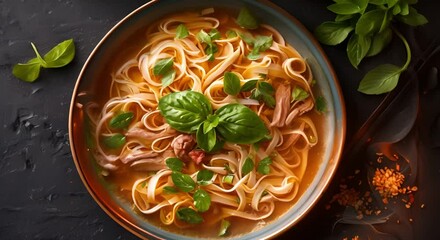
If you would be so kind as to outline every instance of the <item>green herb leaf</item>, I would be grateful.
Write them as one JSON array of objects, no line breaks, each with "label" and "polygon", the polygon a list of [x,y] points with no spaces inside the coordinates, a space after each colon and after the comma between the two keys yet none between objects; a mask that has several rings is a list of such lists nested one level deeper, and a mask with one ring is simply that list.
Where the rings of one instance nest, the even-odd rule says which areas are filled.
[{"label": "green herb leaf", "polygon": [[366,55],[368,52],[371,45],[371,39],[370,37],[362,36],[357,34],[353,34],[350,38],[350,39],[347,45],[347,54],[350,61],[352,65],[356,68],[357,68],[359,64]]},{"label": "green herb leaf", "polygon": [[206,118],[208,119],[203,123],[203,133],[205,134],[207,133],[218,125],[219,121],[219,117],[216,115],[210,115]]},{"label": "green herb leaf", "polygon": [[211,38],[208,33],[207,33],[202,29],[197,35],[197,39],[202,43],[211,44],[212,42]]},{"label": "green herb leaf", "polygon": [[117,134],[112,134],[114,135],[104,137],[103,141],[105,145],[109,148],[113,149],[117,149],[123,146],[126,142],[126,137],[120,133],[115,133]]},{"label": "green herb leaf", "polygon": [[174,81],[176,72],[174,71],[176,70],[172,70],[166,73],[166,74],[162,76],[161,83],[162,83],[162,87],[166,87],[168,86]]},{"label": "green herb leaf", "polygon": [[229,221],[222,219],[220,226],[219,233],[218,231],[218,236],[224,236],[226,235],[229,228],[231,224]]},{"label": "green herb leaf", "polygon": [[233,96],[237,95],[240,91],[240,81],[239,77],[235,74],[231,72],[225,72],[224,77],[224,89],[225,93],[226,93]]},{"label": "green herb leaf", "polygon": [[338,14],[335,18],[335,22],[341,22],[347,20],[348,20],[354,17],[354,14],[344,15],[342,15]]},{"label": "green herb leaf", "polygon": [[199,212],[205,212],[208,210],[209,210],[211,203],[211,198],[209,194],[204,190],[202,189],[198,189],[194,194],[193,198],[194,200],[194,205]]},{"label": "green herb leaf", "polygon": [[163,58],[165,59],[158,60],[155,64],[153,68],[153,74],[156,76],[161,76],[166,75],[170,70],[171,72],[174,63],[173,60],[173,58]]},{"label": "green herb leaf", "polygon": [[253,46],[255,41],[254,37],[250,33],[246,32],[238,32],[238,34],[242,40],[251,46]]},{"label": "green herb leaf", "polygon": [[253,47],[252,51],[247,55],[248,59],[253,60],[255,60],[259,58],[259,55],[260,53],[265,51],[271,47],[273,43],[273,39],[272,36],[263,36],[259,35],[254,39],[253,40]]},{"label": "green herb leaf", "polygon": [[197,175],[197,183],[202,186],[204,186],[208,185],[212,183],[212,179],[214,175],[215,174],[211,171],[207,169],[203,169],[199,171]]},{"label": "green herb leaf", "polygon": [[371,45],[369,50],[366,56],[371,57],[369,56],[374,56],[378,54],[391,42],[392,38],[392,30],[388,28],[383,31],[378,33],[373,36]]},{"label": "green herb leaf", "polygon": [[316,101],[315,104],[316,110],[321,113],[326,112],[327,110],[327,104],[325,98],[322,96],[318,96],[315,101]]},{"label": "green herb leaf", "polygon": [[173,171],[171,175],[172,180],[176,187],[180,189],[181,191],[186,192],[190,192],[190,191],[194,190],[196,185],[194,181],[189,175],[174,171]]},{"label": "green herb leaf", "polygon": [[45,54],[43,58],[46,64],[44,67],[47,68],[57,68],[62,67],[66,65],[72,61],[75,55],[75,47],[73,39],[69,39],[62,42],[57,45],[53,48],[47,53]]},{"label": "green herb leaf", "polygon": [[256,87],[258,80],[259,79],[250,79],[242,86],[241,87],[240,92],[248,92],[256,88]]},{"label": "green herb leaf", "polygon": [[337,14],[352,14],[359,13],[361,10],[359,6],[353,3],[347,2],[345,3],[336,3],[328,6],[327,9]]},{"label": "green herb leaf", "polygon": [[109,126],[114,129],[123,129],[127,128],[132,121],[134,117],[134,113],[132,112],[123,112],[111,118],[110,123],[109,121]]},{"label": "green herb leaf", "polygon": [[189,37],[189,32],[187,28],[184,24],[180,24],[176,29],[176,38],[178,39],[182,39],[187,37],[188,35]]},{"label": "green herb leaf", "polygon": [[309,93],[302,88],[298,86],[294,88],[291,95],[292,97],[292,102],[295,101],[301,101],[309,97]]},{"label": "green herb leaf", "polygon": [[248,29],[255,29],[259,27],[259,24],[257,20],[251,13],[248,8],[242,8],[237,18],[237,24],[241,27]]},{"label": "green herb leaf", "polygon": [[263,159],[258,163],[257,170],[260,174],[265,175],[269,174],[270,172],[270,164],[272,164],[272,159],[271,161],[270,157],[267,157]]},{"label": "green herb leaf", "polygon": [[388,6],[388,8],[390,8],[397,4],[399,1],[400,0],[386,0],[386,2]]},{"label": "green herb leaf", "polygon": [[227,175],[222,178],[222,182],[225,183],[231,184],[233,183],[234,175],[230,174]]},{"label": "green herb leaf", "polygon": [[375,5],[384,5],[386,2],[386,0],[369,0],[369,3]]},{"label": "green herb leaf", "polygon": [[220,32],[216,29],[211,29],[208,35],[210,36],[211,40],[212,41],[217,40],[221,38]]},{"label": "green herb leaf", "polygon": [[180,159],[176,158],[170,158],[166,159],[166,164],[167,166],[170,170],[179,172],[182,171],[184,164]]},{"label": "green herb leaf", "polygon": [[417,26],[426,24],[428,21],[422,14],[418,13],[416,9],[412,7],[409,7],[409,13],[406,15],[400,15],[396,16],[397,20],[411,26]]},{"label": "green herb leaf", "polygon": [[241,174],[242,172],[242,177],[246,176],[249,173],[254,169],[254,164],[253,160],[249,157],[248,156],[243,164]]},{"label": "green herb leaf", "polygon": [[356,24],[356,28],[355,30],[356,34],[363,36],[369,35],[372,34],[379,32],[380,29],[383,23],[384,19],[386,19],[386,10],[380,9],[376,9],[370,11],[366,13],[361,16]]},{"label": "green herb leaf", "polygon": [[198,224],[203,222],[203,218],[194,210],[190,208],[181,208],[177,211],[176,215],[179,220],[192,224]]},{"label": "green herb leaf", "polygon": [[204,134],[204,125],[206,124],[200,124],[200,125],[196,133],[196,139],[198,147],[199,147],[205,151],[208,152],[213,151],[211,150],[215,147],[217,139],[216,132],[214,128],[212,128]]},{"label": "green herb leaf", "polygon": [[380,94],[391,91],[396,87],[402,70],[397,66],[390,64],[384,64],[380,65],[367,73],[360,83],[358,90],[359,91],[366,94]]},{"label": "green herb leaf", "polygon": [[14,65],[13,70],[12,72],[14,76],[24,81],[28,82],[32,82],[36,80],[39,76],[41,65],[41,64],[38,58],[34,58],[23,64],[21,63]]},{"label": "green herb leaf", "polygon": [[350,32],[354,29],[349,23],[343,22],[325,22],[321,24],[315,29],[315,35],[320,42],[327,45],[336,45],[341,43],[346,39]]},{"label": "green herb leaf", "polygon": [[211,104],[207,98],[202,94],[198,92],[190,91],[183,91],[169,94],[165,96],[160,99],[158,107],[162,115],[166,120],[169,125],[175,129],[182,132],[191,133],[197,131],[199,125],[205,121],[208,116],[212,113],[212,109]]},{"label": "green herb leaf", "polygon": [[179,191],[175,188],[170,186],[166,186],[164,187],[163,188],[163,193],[168,194],[173,194],[178,192]]},{"label": "green herb leaf", "polygon": [[216,129],[226,141],[234,143],[245,144],[251,144],[256,142],[263,138],[267,134],[267,129],[264,123],[255,112],[254,112],[249,108],[243,105],[239,104],[229,104],[222,107],[214,113],[219,116],[220,120],[218,125]]},{"label": "green herb leaf", "polygon": [[226,37],[229,38],[227,39],[237,37],[237,33],[236,32],[232,30],[228,30],[226,33]]}]

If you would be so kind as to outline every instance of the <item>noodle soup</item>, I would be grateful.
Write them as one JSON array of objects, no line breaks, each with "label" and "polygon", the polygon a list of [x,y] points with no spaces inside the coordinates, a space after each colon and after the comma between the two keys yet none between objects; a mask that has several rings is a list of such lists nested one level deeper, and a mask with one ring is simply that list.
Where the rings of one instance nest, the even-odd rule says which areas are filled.
[{"label": "noodle soup", "polygon": [[104,179],[116,186],[115,192],[132,205],[132,209],[149,222],[165,230],[185,235],[199,237],[236,236],[263,227],[279,217],[294,205],[310,184],[321,163],[325,145],[319,140],[325,137],[326,132],[323,128],[324,114],[315,109],[321,100],[311,68],[294,46],[290,46],[274,27],[253,22],[252,14],[245,9],[234,15],[220,9],[209,8],[201,11],[186,12],[169,15],[136,34],[135,38],[124,43],[120,48],[129,50],[118,55],[110,66],[111,75],[103,73],[101,77],[108,80],[108,86],[98,86],[105,94],[82,107],[90,129],[88,150],[99,167]]}]

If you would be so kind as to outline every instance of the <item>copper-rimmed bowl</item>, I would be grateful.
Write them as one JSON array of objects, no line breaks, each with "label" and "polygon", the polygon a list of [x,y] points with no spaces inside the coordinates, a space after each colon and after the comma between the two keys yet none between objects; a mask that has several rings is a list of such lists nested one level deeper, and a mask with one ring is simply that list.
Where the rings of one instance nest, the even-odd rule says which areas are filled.
[{"label": "copper-rimmed bowl", "polygon": [[[272,238],[295,224],[312,208],[328,185],[335,172],[340,157],[345,136],[345,109],[340,89],[334,72],[324,53],[312,35],[304,28],[300,22],[278,7],[268,1],[242,0],[161,0],[150,2],[133,11],[112,28],[99,43],[88,58],[77,80],[71,102],[69,122],[69,132],[72,154],[79,174],[89,192],[105,212],[117,222],[129,231],[142,238],[191,239],[190,236],[186,236],[167,231],[145,220],[145,216],[141,216],[132,209],[132,203],[118,195],[116,187],[99,173],[99,168],[89,151],[87,145],[87,131],[90,131],[83,110],[77,106],[100,96],[100,86],[104,85],[105,78],[100,77],[103,72],[110,72],[114,56],[121,50],[121,46],[125,46],[122,51],[131,51],[128,43],[133,42],[132,37],[147,27],[155,21],[171,13],[179,11],[201,9],[209,7],[229,9],[233,12],[238,12],[244,5],[266,23],[276,28],[284,37],[286,41],[297,49],[310,65],[317,82],[320,93],[326,99],[328,110],[325,114],[324,126],[320,126],[325,132],[320,140],[325,146],[320,154],[320,164],[311,174],[310,184],[300,189],[300,195],[287,211],[263,227],[251,232],[245,232],[231,238],[250,239],[261,239]],[[78,94],[84,92],[88,93],[84,97]]]}]

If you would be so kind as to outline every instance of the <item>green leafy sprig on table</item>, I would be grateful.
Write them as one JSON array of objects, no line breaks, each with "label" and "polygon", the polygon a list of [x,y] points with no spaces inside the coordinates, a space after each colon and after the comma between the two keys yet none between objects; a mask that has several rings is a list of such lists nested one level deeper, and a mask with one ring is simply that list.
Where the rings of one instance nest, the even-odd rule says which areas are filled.
[{"label": "green leafy sprig on table", "polygon": [[367,94],[380,94],[388,92],[394,89],[397,85],[401,73],[407,69],[411,60],[411,51],[406,38],[391,26],[393,22],[398,21],[413,26],[417,26],[425,24],[429,21],[412,6],[417,3],[417,0],[334,0],[335,3],[328,6],[327,9],[337,14],[334,21],[327,21],[318,26],[315,31],[315,35],[320,42],[327,45],[337,45],[343,42],[348,38],[347,49],[346,47],[347,55],[352,65],[356,68],[365,57],[371,57],[380,53],[391,41],[394,32],[404,43],[407,54],[407,58],[405,64],[401,67],[391,64],[382,64],[369,71],[364,77],[359,84],[358,91]]},{"label": "green leafy sprig on table", "polygon": [[37,57],[31,59],[25,63],[19,63],[14,65],[12,73],[16,77],[24,81],[29,82],[34,82],[39,76],[41,67],[46,68],[58,68],[62,67],[66,65],[72,61],[75,55],[75,48],[74,44],[73,39],[69,39],[62,42],[57,45],[42,57],[38,51],[35,45],[31,41],[31,45]]}]

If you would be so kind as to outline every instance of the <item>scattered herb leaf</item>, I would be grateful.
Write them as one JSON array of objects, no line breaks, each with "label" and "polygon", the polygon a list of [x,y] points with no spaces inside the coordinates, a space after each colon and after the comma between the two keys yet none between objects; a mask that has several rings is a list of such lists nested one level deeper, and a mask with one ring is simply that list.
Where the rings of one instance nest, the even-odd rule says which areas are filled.
[{"label": "scattered herb leaf", "polygon": [[189,32],[187,28],[184,24],[180,24],[176,29],[176,38],[178,39],[182,39],[187,37],[188,35],[189,37]]},{"label": "scattered herb leaf", "polygon": [[208,185],[212,183],[212,179],[214,175],[215,174],[211,171],[207,169],[203,169],[199,171],[197,175],[197,183],[202,186],[204,186]]},{"label": "scattered herb leaf", "polygon": [[263,159],[258,163],[257,170],[260,174],[265,175],[269,174],[270,172],[270,164],[272,164],[272,159],[271,161],[270,157],[266,157]]},{"label": "scattered herb leaf", "polygon": [[176,158],[170,158],[166,159],[166,164],[167,166],[170,170],[179,172],[182,171],[184,164],[180,159]]},{"label": "scattered herb leaf", "polygon": [[245,7],[241,9],[237,18],[237,24],[241,27],[248,29],[255,29],[259,27],[259,24],[257,19],[253,16],[248,8]]},{"label": "scattered herb leaf", "polygon": [[178,219],[185,222],[192,224],[198,224],[203,222],[203,218],[194,210],[186,207],[187,208],[180,208],[177,212],[176,214]]},{"label": "scattered herb leaf", "polygon": [[241,174],[242,172],[242,177],[246,176],[249,173],[254,169],[254,164],[253,160],[249,157],[248,156],[243,164]]},{"label": "scattered herb leaf", "polygon": [[128,127],[134,117],[134,113],[132,112],[123,112],[111,118],[110,123],[109,121],[109,126],[114,129],[124,129]]},{"label": "scattered herb leaf", "polygon": [[226,235],[229,228],[231,224],[229,221],[222,219],[220,226],[219,233],[218,231],[218,236],[224,236]]},{"label": "scattered herb leaf", "polygon": [[198,189],[194,194],[193,197],[194,201],[194,205],[199,212],[205,212],[208,210],[209,210],[211,203],[211,199],[210,195],[206,191],[202,189]]},{"label": "scattered herb leaf", "polygon": [[189,192],[195,189],[196,184],[195,183],[191,177],[189,175],[174,171],[173,171],[171,175],[172,180],[176,187],[180,189],[181,191],[185,192]]},{"label": "scattered herb leaf", "polygon": [[115,133],[117,134],[112,134],[114,135],[104,137],[103,141],[105,145],[109,148],[113,149],[117,149],[123,146],[126,142],[126,137],[120,133]]}]

